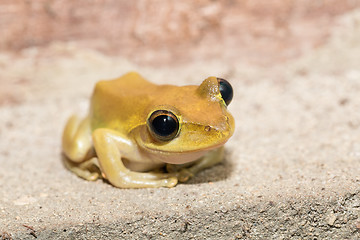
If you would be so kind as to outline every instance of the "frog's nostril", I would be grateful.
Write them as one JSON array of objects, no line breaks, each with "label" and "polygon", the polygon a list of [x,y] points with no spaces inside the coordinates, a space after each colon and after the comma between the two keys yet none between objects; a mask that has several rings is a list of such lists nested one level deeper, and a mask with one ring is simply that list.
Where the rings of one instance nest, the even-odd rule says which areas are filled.
[{"label": "frog's nostril", "polygon": [[204,129],[207,133],[208,132],[211,130],[211,127],[209,126],[205,126]]}]

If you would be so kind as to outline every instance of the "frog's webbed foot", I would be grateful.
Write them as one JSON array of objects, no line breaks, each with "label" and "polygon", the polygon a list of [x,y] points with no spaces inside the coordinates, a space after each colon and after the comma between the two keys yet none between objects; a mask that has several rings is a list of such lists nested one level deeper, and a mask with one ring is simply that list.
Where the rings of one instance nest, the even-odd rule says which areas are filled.
[{"label": "frog's webbed foot", "polygon": [[86,180],[90,181],[94,181],[100,178],[101,178],[101,174],[96,157],[90,159],[84,162],[78,163],[73,162],[68,159],[67,157],[63,156],[63,162],[66,168],[80,177]]},{"label": "frog's webbed foot", "polygon": [[183,168],[181,171],[176,174],[179,181],[180,182],[186,182],[194,176],[195,174],[191,172],[191,170],[187,168]]},{"label": "frog's webbed foot", "polygon": [[174,164],[167,164],[166,167],[166,171],[171,175],[177,178],[179,182],[185,182],[187,181],[195,175],[193,174],[187,166],[189,165],[187,164],[176,165]]},{"label": "frog's webbed foot", "polygon": [[122,181],[126,184],[129,184],[131,188],[132,187],[137,187],[138,183],[139,184],[145,185],[142,187],[168,187],[170,188],[175,186],[178,182],[178,178],[172,174],[155,172],[139,172],[129,171],[123,179]]}]

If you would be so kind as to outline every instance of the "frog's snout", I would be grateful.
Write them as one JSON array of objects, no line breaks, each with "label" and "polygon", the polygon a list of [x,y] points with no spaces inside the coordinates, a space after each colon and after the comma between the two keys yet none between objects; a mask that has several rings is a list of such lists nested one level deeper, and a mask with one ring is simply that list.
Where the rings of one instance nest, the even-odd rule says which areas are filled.
[{"label": "frog's snout", "polygon": [[230,115],[224,115],[223,118],[222,122],[221,120],[220,122],[216,127],[217,130],[222,131],[232,131],[230,130],[234,129],[234,118]]},{"label": "frog's snout", "polygon": [[222,136],[227,138],[231,137],[234,131],[234,120],[232,116],[226,116],[226,115],[222,117],[221,121],[217,121],[219,122],[215,125],[206,125],[203,130],[208,134],[217,134],[221,133]]}]

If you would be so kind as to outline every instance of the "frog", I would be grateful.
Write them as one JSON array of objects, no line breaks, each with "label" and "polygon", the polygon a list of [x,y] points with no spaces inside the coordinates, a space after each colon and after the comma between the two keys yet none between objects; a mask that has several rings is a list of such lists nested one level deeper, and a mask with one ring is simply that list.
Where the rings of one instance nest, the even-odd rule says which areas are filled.
[{"label": "frog", "polygon": [[173,187],[179,183],[186,182],[202,170],[213,166],[221,162],[224,157],[224,145],[233,134],[235,126],[235,120],[227,108],[233,97],[233,88],[226,79],[214,77],[208,77],[199,85],[178,86],[167,84],[158,85],[150,82],[136,72],[130,72],[120,77],[109,80],[102,80],[96,83],[90,102],[90,106],[87,116],[81,118],[76,115],[72,115],[65,125],[62,137],[62,153],[64,166],[81,178],[91,181],[103,179],[112,185],[119,188],[148,188]]}]

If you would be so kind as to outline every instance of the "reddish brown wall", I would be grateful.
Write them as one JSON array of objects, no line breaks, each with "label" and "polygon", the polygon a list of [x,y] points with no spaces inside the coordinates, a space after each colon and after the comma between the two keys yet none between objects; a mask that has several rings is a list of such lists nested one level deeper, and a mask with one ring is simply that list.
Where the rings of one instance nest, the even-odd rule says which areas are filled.
[{"label": "reddish brown wall", "polygon": [[157,0],[147,1],[109,0],[96,0],[92,1],[84,0],[44,0],[28,1],[0,0],[0,50],[6,50],[15,51],[27,47],[47,44],[53,41],[72,41],[79,42],[82,46],[96,48],[108,53],[122,55],[136,62],[148,63],[178,62],[206,58],[217,58],[238,59],[260,64],[270,64],[275,60],[280,61],[295,57],[323,43],[327,36],[336,16],[360,6],[360,1],[354,0],[343,1],[333,0],[316,1],[312,0],[271,0],[267,1],[259,0],[244,0],[240,1],[230,0],[214,1],[208,0],[186,1],[171,1]]}]

